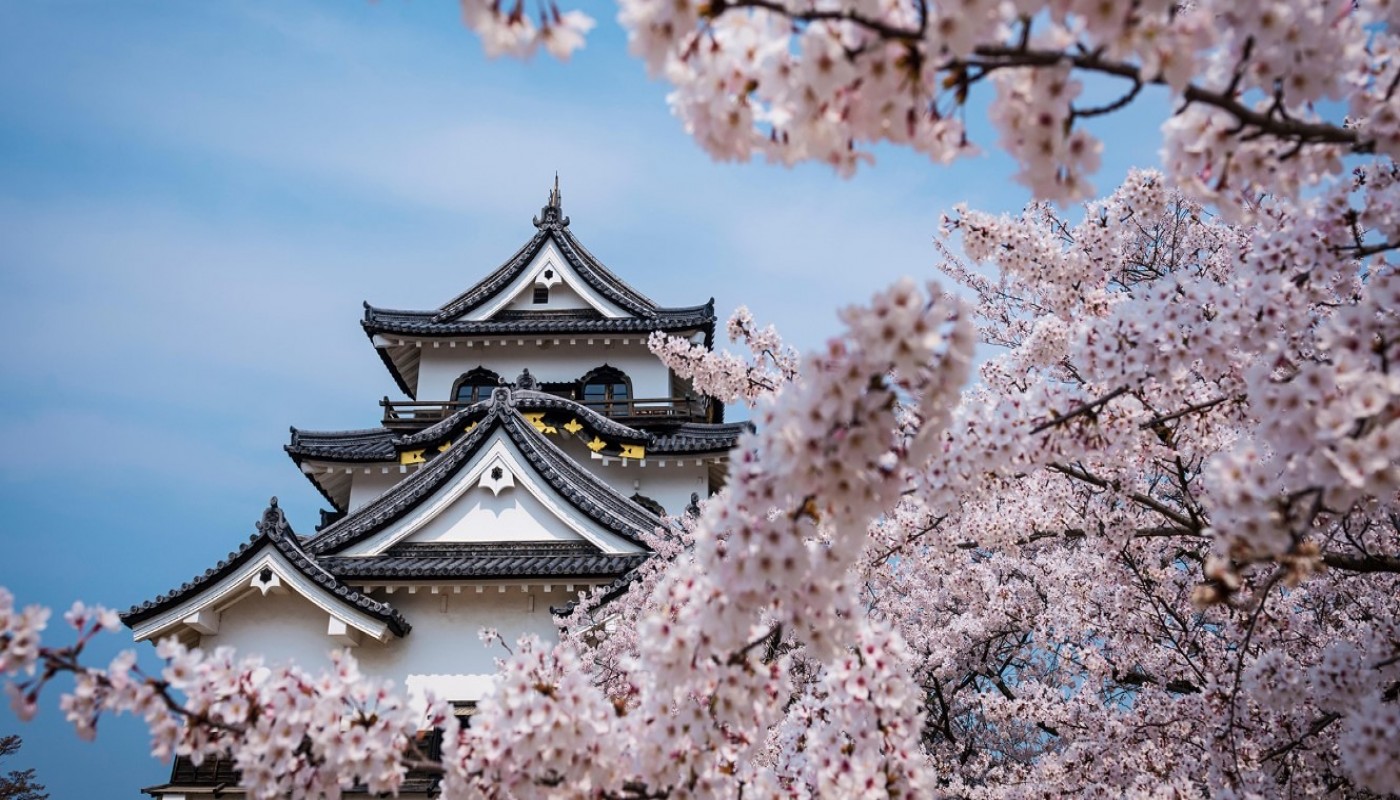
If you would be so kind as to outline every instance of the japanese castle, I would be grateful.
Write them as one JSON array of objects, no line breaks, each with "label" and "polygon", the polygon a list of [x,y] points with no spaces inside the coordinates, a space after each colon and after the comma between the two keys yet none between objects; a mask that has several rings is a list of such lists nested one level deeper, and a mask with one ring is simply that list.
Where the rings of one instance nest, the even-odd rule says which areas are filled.
[{"label": "japanese castle", "polygon": [[[406,401],[384,398],[378,427],[345,431],[292,430],[285,452],[331,507],[310,536],[294,532],[274,497],[249,540],[201,575],[123,614],[137,642],[175,636],[188,645],[260,654],[270,663],[292,661],[314,670],[329,663],[328,652],[349,646],[367,675],[396,680],[412,698],[430,691],[468,710],[492,682],[495,656],[476,636],[481,627],[497,628],[507,643],[526,633],[557,640],[556,616],[584,591],[603,585],[620,589],[650,553],[642,537],[718,489],[726,478],[728,453],[747,424],[723,423],[723,404],[698,394],[648,351],[647,337],[656,331],[710,347],[715,325],[713,302],[689,307],[660,307],[607,270],[575,237],[563,212],[557,177],[530,239],[502,265],[437,309],[409,311],[365,306],[362,328]],[[239,796],[237,775],[227,759],[198,765],[177,758],[168,783],[145,789],[152,797]],[[404,794],[432,794],[434,781],[411,773]]]}]

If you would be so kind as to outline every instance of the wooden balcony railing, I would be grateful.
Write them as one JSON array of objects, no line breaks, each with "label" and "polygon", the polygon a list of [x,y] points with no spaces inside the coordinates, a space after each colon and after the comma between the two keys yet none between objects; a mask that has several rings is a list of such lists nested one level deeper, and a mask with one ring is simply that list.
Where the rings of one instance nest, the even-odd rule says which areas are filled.
[{"label": "wooden balcony railing", "polygon": [[[622,400],[584,401],[566,397],[605,416],[625,422],[643,423],[649,421],[707,421],[710,408],[708,397],[641,398]],[[384,408],[383,426],[397,430],[421,429],[437,422],[472,404],[453,401],[396,401],[385,397],[379,404]]]}]

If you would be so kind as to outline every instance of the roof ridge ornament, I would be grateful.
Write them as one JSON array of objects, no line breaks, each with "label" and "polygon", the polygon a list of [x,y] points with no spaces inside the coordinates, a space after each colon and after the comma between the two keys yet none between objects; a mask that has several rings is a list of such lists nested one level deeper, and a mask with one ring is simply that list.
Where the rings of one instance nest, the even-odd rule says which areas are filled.
[{"label": "roof ridge ornament", "polygon": [[562,214],[562,197],[559,187],[558,174],[556,170],[554,184],[548,198],[546,205],[542,207],[540,215],[532,219],[534,226],[543,230],[560,230],[568,226],[570,222],[569,218]]},{"label": "roof ridge ornament", "polygon": [[539,388],[538,380],[531,374],[528,368],[524,368],[522,372],[517,378],[514,387],[521,390],[530,391],[537,391]]},{"label": "roof ridge ornament", "polygon": [[272,537],[284,532],[289,528],[284,514],[279,506],[277,497],[273,496],[270,500],[260,519],[255,526],[259,533]]}]

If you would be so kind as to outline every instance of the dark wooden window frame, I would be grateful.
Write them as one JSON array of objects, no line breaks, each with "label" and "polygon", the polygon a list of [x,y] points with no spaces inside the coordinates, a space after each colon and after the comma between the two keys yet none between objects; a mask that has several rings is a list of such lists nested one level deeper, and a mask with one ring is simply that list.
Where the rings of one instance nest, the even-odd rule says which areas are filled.
[{"label": "dark wooden window frame", "polygon": [[[468,404],[489,399],[491,391],[502,384],[500,376],[493,371],[482,366],[478,366],[460,376],[454,384],[452,389],[451,398],[453,402]],[[461,392],[465,389],[469,389],[467,397],[463,398]]]},{"label": "dark wooden window frame", "polygon": [[[634,395],[630,378],[623,371],[606,364],[587,373],[579,380],[577,394],[580,401],[592,408],[591,403],[602,403],[604,409],[610,409],[613,403],[629,404]],[[603,386],[603,394],[601,398],[590,397],[588,390],[590,386]],[[618,396],[615,389],[619,385],[624,387],[625,394]],[[603,409],[593,408],[598,412]]]}]

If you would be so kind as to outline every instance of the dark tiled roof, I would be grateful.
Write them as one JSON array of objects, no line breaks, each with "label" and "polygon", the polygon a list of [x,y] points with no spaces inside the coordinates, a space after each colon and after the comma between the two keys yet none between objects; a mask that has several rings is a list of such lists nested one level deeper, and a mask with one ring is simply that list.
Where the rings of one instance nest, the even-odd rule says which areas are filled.
[{"label": "dark tiled roof", "polygon": [[472,430],[413,474],[383,494],[312,537],[306,544],[313,554],[326,555],[367,538],[402,517],[445,484],[468,462],[491,432],[499,428],[505,432],[538,474],[575,507],[603,527],[635,543],[640,543],[639,535],[656,527],[661,522],[656,517],[620,495],[610,486],[580,466],[525,420],[510,388],[495,389],[485,413]]},{"label": "dark tiled roof", "polygon": [[[361,430],[316,432],[292,428],[291,442],[283,447],[299,466],[307,459],[330,462],[357,463],[397,461],[401,451],[435,447],[460,435],[467,426],[484,418],[492,406],[489,400],[464,408],[418,432],[402,435],[385,428]],[[644,431],[621,423],[569,399],[546,393],[516,389],[512,393],[515,408],[520,411],[559,411],[572,416],[593,432],[615,443],[641,444],[651,453],[659,454],[716,452],[732,449],[740,433],[749,428],[748,423],[726,424],[688,423],[666,427],[655,432]],[[343,500],[331,496],[313,474],[304,473],[333,506],[344,511]]]},{"label": "dark tiled roof", "polygon": [[702,423],[685,423],[664,431],[658,431],[652,436],[648,445],[648,453],[692,453],[721,451],[733,449],[740,435],[753,429],[752,423],[747,422],[714,424]]},{"label": "dark tiled roof", "polygon": [[504,418],[503,423],[512,439],[539,474],[576,507],[601,524],[635,543],[640,544],[639,533],[652,531],[661,524],[660,519],[620,494],[611,486],[564,453],[517,413]]},{"label": "dark tiled roof", "polygon": [[[537,230],[533,237],[501,266],[437,310],[401,310],[378,308],[366,303],[362,326],[369,336],[444,337],[516,335],[609,334],[703,331],[707,347],[712,343],[715,325],[714,300],[700,306],[669,308],[660,307],[612,273],[580,243],[568,228],[569,220],[562,213],[557,194],[553,194],[534,222]],[[561,311],[501,311],[488,320],[470,321],[461,318],[512,285],[550,240],[586,285],[631,316],[608,318],[592,309]],[[417,369],[417,354],[408,354],[403,365],[396,364],[388,346],[375,348],[401,390],[410,397],[416,396],[411,378]]]},{"label": "dark tiled roof", "polygon": [[[361,463],[397,460],[399,452],[436,445],[457,435],[471,422],[484,418],[491,406],[490,401],[484,401],[458,411],[438,422],[413,434],[399,435],[386,428],[352,431],[307,432],[292,428],[292,442],[284,448],[299,465],[305,457],[325,461]],[[574,416],[586,427],[599,434],[621,442],[641,444],[651,453],[685,453],[716,452],[732,449],[742,433],[753,429],[751,423],[682,423],[646,431],[623,424],[572,400],[541,392],[513,390],[515,406],[520,411],[564,411]]]},{"label": "dark tiled roof", "polygon": [[274,496],[256,527],[258,531],[241,547],[215,566],[169,593],[160,595],[153,600],[134,606],[121,616],[124,623],[132,626],[174,607],[233,572],[256,556],[269,543],[303,575],[335,596],[342,602],[386,623],[391,631],[401,637],[411,631],[411,625],[399,612],[386,603],[373,600],[346,586],[323,568],[308,554],[286,520]]},{"label": "dark tiled roof", "polygon": [[528,411],[545,410],[556,410],[565,411],[575,416],[586,426],[602,435],[631,442],[644,443],[649,441],[650,437],[647,433],[619,422],[573,400],[548,393],[516,390],[515,395],[518,408]]},{"label": "dark tiled roof", "polygon": [[488,399],[458,410],[439,421],[415,433],[399,435],[392,441],[397,450],[421,448],[433,444],[437,444],[455,435],[473,420],[479,421],[492,409],[492,402]]},{"label": "dark tiled roof", "polygon": [[658,310],[656,304],[619,279],[582,246],[568,229],[569,219],[563,214],[557,193],[552,193],[549,201],[533,221],[538,232],[508,260],[484,279],[455,297],[434,314],[434,321],[441,323],[460,317],[494,296],[518,277],[550,239],[577,274],[594,290],[618,306],[638,316],[654,316]]},{"label": "dark tiled roof", "polygon": [[613,577],[626,573],[647,559],[650,554],[606,555],[588,541],[574,542],[498,542],[431,544],[400,544],[377,556],[361,557],[323,556],[319,562],[342,580],[376,578],[532,578],[562,576],[593,577]]},{"label": "dark tiled roof", "polygon": [[[616,421],[572,400],[542,392],[512,389],[514,407],[520,411],[565,411],[577,418],[584,425],[598,434],[630,443],[648,443],[651,439],[649,434]],[[484,417],[492,401],[488,400],[469,406],[418,432],[401,436],[393,444],[400,450],[417,448],[441,443],[455,435],[472,420]]]},{"label": "dark tiled roof", "polygon": [[366,305],[362,325],[368,334],[395,334],[425,337],[563,334],[649,333],[655,331],[671,332],[700,329],[710,333],[715,322],[714,303],[711,299],[704,305],[679,308],[664,308],[649,316],[609,318],[590,310],[560,314],[545,312],[528,312],[478,321],[466,320],[437,321],[438,312],[382,309]]},{"label": "dark tiled roof", "polygon": [[385,428],[339,431],[302,431],[292,426],[290,443],[283,448],[299,463],[302,458],[313,458],[319,460],[356,463],[396,460],[397,454],[394,445],[394,433]]},{"label": "dark tiled roof", "polygon": [[493,428],[499,415],[497,409],[493,408],[468,435],[388,491],[314,535],[308,542],[309,550],[319,555],[364,539],[400,518],[457,473]]}]

